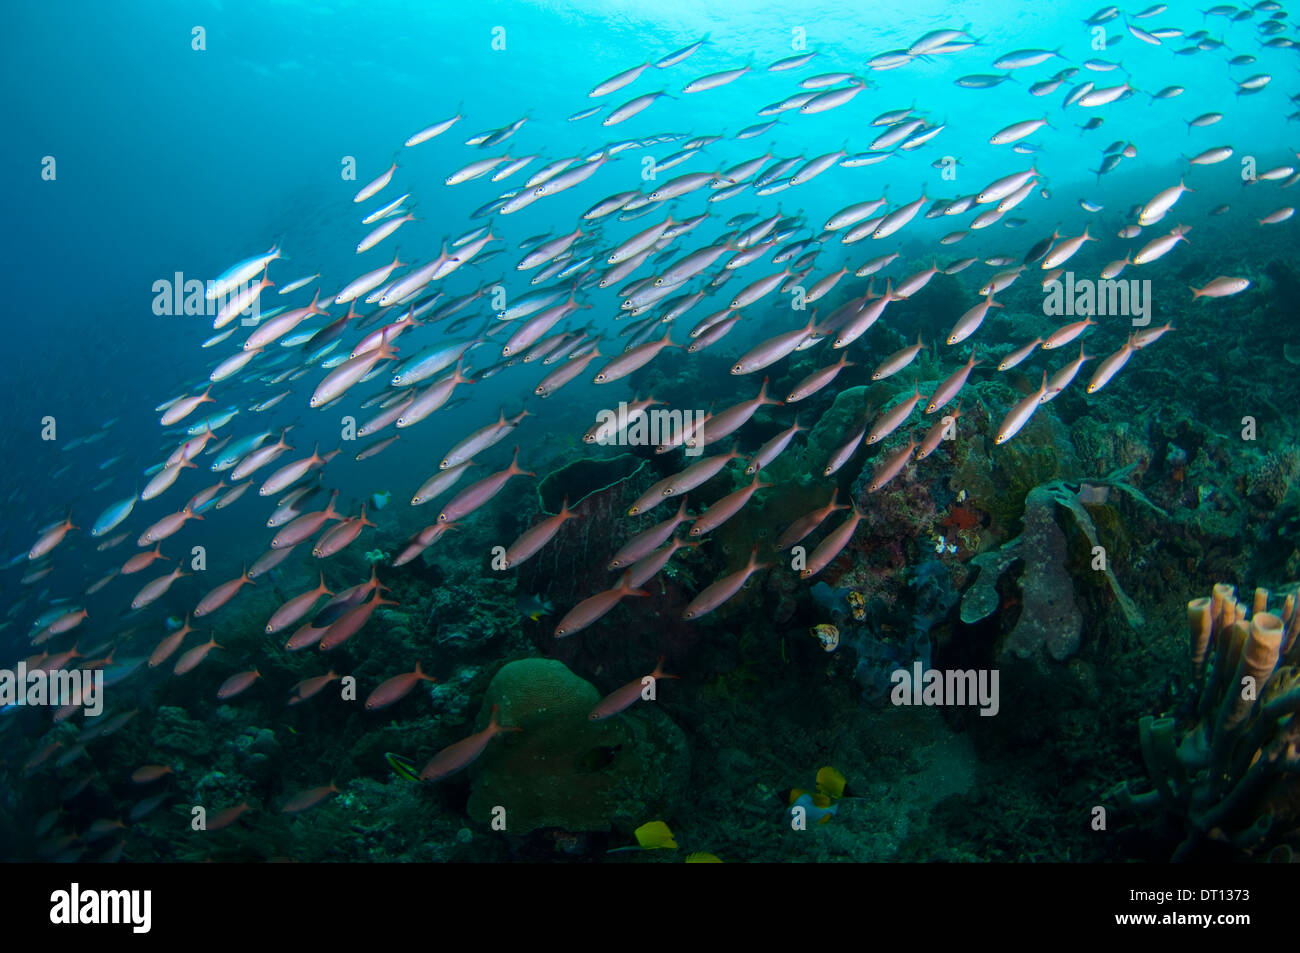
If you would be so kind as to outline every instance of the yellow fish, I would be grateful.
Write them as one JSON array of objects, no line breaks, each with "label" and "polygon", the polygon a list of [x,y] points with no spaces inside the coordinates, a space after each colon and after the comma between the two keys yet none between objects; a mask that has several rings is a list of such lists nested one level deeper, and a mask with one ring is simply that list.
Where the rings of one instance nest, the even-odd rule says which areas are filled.
[{"label": "yellow fish", "polygon": [[643,849],[678,848],[672,833],[664,821],[651,821],[634,830],[634,834]]},{"label": "yellow fish", "polygon": [[651,821],[637,828],[634,833],[639,845],[609,849],[606,853],[614,853],[665,848],[676,849],[677,845],[667,824],[661,821]]},{"label": "yellow fish", "polygon": [[818,793],[823,794],[831,798],[836,799],[843,797],[846,787],[846,782],[843,774],[833,767],[825,766],[818,771],[816,784]]}]

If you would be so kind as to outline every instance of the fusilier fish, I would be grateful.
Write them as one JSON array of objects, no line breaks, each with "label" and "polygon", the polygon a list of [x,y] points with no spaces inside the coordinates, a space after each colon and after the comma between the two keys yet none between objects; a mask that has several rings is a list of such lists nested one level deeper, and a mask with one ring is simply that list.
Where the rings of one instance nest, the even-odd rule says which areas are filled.
[{"label": "fusilier fish", "polygon": [[1040,388],[1022,399],[1010,410],[998,428],[995,443],[999,445],[1009,440],[1022,429],[1039,405],[1043,402],[1048,392],[1046,371],[1044,371]]},{"label": "fusilier fish", "polygon": [[357,192],[353,200],[354,203],[359,203],[370,198],[387,186],[398,166],[394,160],[389,169],[374,179]]}]

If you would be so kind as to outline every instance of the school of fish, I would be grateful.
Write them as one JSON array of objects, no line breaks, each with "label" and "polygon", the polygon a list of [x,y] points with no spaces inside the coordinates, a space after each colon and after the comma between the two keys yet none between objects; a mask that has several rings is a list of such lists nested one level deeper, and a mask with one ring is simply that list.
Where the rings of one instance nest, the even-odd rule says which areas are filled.
[{"label": "school of fish", "polygon": [[[466,117],[448,108],[397,146],[397,158],[355,192],[357,269],[348,275],[294,274],[279,244],[239,260],[206,286],[206,299],[221,302],[210,336],[194,342],[207,372],[156,405],[157,458],[143,462],[138,491],[126,499],[66,502],[7,564],[6,585],[22,587],[30,627],[28,668],[97,667],[137,680],[159,669],[179,679],[222,650],[214,631],[197,631],[287,559],[306,566],[363,543],[374,524],[365,507],[340,511],[327,482],[338,467],[365,468],[411,428],[454,407],[463,438],[429,450],[427,472],[408,474],[411,508],[441,500],[392,560],[337,593],[320,582],[290,598],[266,620],[265,633],[293,651],[327,651],[360,639],[377,609],[393,605],[382,579],[443,541],[482,510],[516,477],[532,481],[527,444],[512,437],[527,418],[547,416],[547,398],[581,377],[609,390],[608,407],[627,400],[630,412],[614,426],[550,420],[589,444],[610,442],[660,402],[633,392],[625,380],[669,349],[720,352],[738,325],[772,330],[728,358],[737,399],[655,449],[682,464],[626,505],[630,536],[609,565],[589,569],[611,583],[561,610],[554,637],[578,637],[621,604],[644,614],[659,611],[646,586],[682,548],[698,546],[760,494],[781,493],[763,472],[812,425],[795,413],[850,366],[872,367],[871,381],[902,375],[929,346],[952,371],[929,394],[912,385],[840,437],[828,459],[815,461],[830,503],[772,532],[778,553],[800,544],[831,521],[798,572],[814,578],[848,547],[864,514],[854,503],[837,503],[833,476],[870,445],[890,443],[871,459],[870,493],[903,479],[924,479],[943,438],[973,423],[960,404],[973,374],[999,374],[1037,358],[1033,385],[987,434],[998,446],[1018,437],[1043,405],[1070,387],[1090,395],[1116,383],[1174,324],[1133,330],[1088,317],[1049,327],[996,362],[980,358],[979,326],[1017,281],[1049,286],[1073,263],[1085,277],[1112,278],[1177,253],[1196,233],[1178,214],[1202,167],[1223,162],[1250,144],[1212,145],[1187,158],[1184,174],[1125,215],[1129,252],[1115,263],[1088,261],[1102,204],[1085,200],[1061,214],[1062,230],[1029,243],[1016,238],[1009,215],[1023,203],[1050,202],[1051,156],[1031,143],[1041,128],[1097,127],[1115,102],[1146,95],[1154,108],[1177,108],[1180,86],[1147,91],[1116,62],[1083,52],[1095,31],[1196,62],[1213,57],[1249,74],[1221,80],[1232,99],[1271,90],[1270,56],[1288,77],[1285,8],[1273,0],[1247,6],[1217,5],[1190,19],[1157,4],[1139,11],[1103,6],[1062,49],[1005,49],[973,27],[933,29],[904,49],[864,52],[856,72],[822,71],[814,48],[763,65],[702,38],[575,91],[561,108],[593,144],[577,154],[516,154],[512,141],[530,115],[465,136]],[[177,631],[161,631],[169,589],[183,577],[188,550],[172,538],[184,529],[196,538],[240,499],[267,527],[249,538],[243,571],[202,590]],[[910,345],[874,354],[865,337],[895,303],[923,295],[932,277],[986,268],[943,341],[923,342],[913,327],[895,327]],[[1001,175],[942,199],[928,194],[950,180],[909,191],[918,175],[908,153],[929,151],[940,170],[947,123],[977,130],[1005,167]],[[788,93],[717,135],[677,134],[688,101],[765,72],[788,82]],[[1017,80],[1020,92],[941,122],[891,80],[919,61],[942,64],[973,97]],[[443,221],[439,247],[393,250],[420,197],[431,207],[440,189],[475,190],[483,201],[468,222]],[[775,566],[754,547],[746,561],[702,585],[681,618],[696,621],[743,594],[751,579]],[[820,176],[840,176],[844,206],[824,220],[755,208]],[[515,213],[576,188],[588,206],[575,222],[529,237],[517,233]],[[779,147],[782,130],[834,109],[844,145],[820,154],[785,155]],[[292,441],[296,422],[313,413],[354,416],[361,446],[304,447]],[[464,769],[503,731],[494,714],[488,727],[437,753],[419,775],[430,782]],[[504,547],[509,570],[538,555],[583,508],[563,506]],[[425,681],[424,658],[370,690],[366,710],[389,708]],[[155,645],[123,673],[112,628],[124,610],[138,631],[159,630]],[[763,373],[814,347],[826,360],[787,393],[773,394]],[[927,219],[953,223],[953,232],[926,240],[930,264],[908,275],[893,267]],[[509,369],[520,383],[515,404],[485,414],[471,387]],[[738,466],[752,480],[697,513],[688,509],[688,493]],[[31,595],[57,559],[84,567],[84,592]],[[1249,291],[1249,279],[1225,273],[1183,293],[1188,306]],[[1295,154],[1259,171],[1256,188],[1286,190],[1300,178]],[[133,714],[114,706],[82,727],[78,748],[121,728]],[[446,173],[441,182],[409,180],[406,154],[433,149]],[[776,408],[786,428],[758,447],[744,427],[762,407]],[[1138,154],[1129,129],[1100,155],[1097,180]],[[294,685],[287,703],[302,704],[341,676],[322,659],[321,674]],[[233,704],[261,678],[256,666],[224,680],[215,697]],[[298,814],[339,793],[332,781],[288,799],[281,810]],[[940,250],[981,233],[994,250],[940,264]],[[63,744],[34,738],[22,772],[55,763]],[[590,717],[607,718],[637,701],[637,681],[607,697]],[[121,771],[143,786],[169,772],[167,765],[124,766]],[[517,444],[508,465],[494,470],[480,463],[494,446]],[[1246,225],[1269,229],[1295,214],[1279,198],[1276,211]],[[675,514],[643,528],[640,518],[671,500]],[[1190,134],[1223,118],[1208,110],[1187,121]],[[235,822],[245,804],[211,818],[209,829]],[[722,148],[750,152],[739,162],[714,160]],[[481,266],[497,257],[506,276],[490,278]],[[636,117],[636,138],[609,138]]]}]

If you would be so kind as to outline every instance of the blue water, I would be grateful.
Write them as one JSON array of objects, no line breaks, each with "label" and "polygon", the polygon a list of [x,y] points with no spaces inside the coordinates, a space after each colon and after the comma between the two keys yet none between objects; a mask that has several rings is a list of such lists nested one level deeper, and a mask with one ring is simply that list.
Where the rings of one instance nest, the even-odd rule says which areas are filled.
[{"label": "blue water", "polygon": [[[327,291],[391,259],[393,247],[422,258],[469,227],[468,214],[492,196],[487,178],[449,189],[439,179],[481,152],[459,144],[468,133],[532,117],[503,151],[558,156],[595,151],[605,141],[655,132],[731,133],[759,121],[754,110],[792,93],[796,79],[818,72],[862,70],[869,55],[905,46],[929,29],[967,27],[988,46],[870,75],[878,87],[823,115],[789,117],[760,139],[720,142],[671,174],[727,166],[759,153],[779,134],[778,156],[866,149],[877,113],[910,105],[949,127],[930,144],[880,165],[836,170],[777,196],[720,203],[715,214],[801,208],[814,223],[843,205],[887,193],[899,204],[919,194],[950,195],[1030,165],[1030,159],[987,144],[985,136],[1013,121],[1048,114],[1057,126],[1031,137],[1055,199],[1016,210],[1032,222],[1003,242],[997,228],[938,253],[946,259],[1030,244],[1058,222],[1073,235],[1091,218],[1074,201],[1085,196],[1115,210],[1177,180],[1179,153],[1225,143],[1271,167],[1287,160],[1287,102],[1281,82],[1255,96],[1233,97],[1228,78],[1290,69],[1291,52],[1264,49],[1251,67],[1229,68],[1222,50],[1182,58],[1129,37],[1118,19],[1105,26],[1123,42],[1098,53],[1081,21],[1097,8],[1088,1],[1040,5],[1031,16],[1020,3],[903,4],[820,3],[795,11],[782,4],[729,4],[726,12],[692,3],[426,4],[380,2],[354,5],[223,3],[198,13],[164,4],[76,5],[75,30],[34,3],[8,7],[4,84],[20,93],[8,101],[5,210],[15,232],[8,255],[9,316],[22,330],[0,357],[9,418],[20,434],[51,413],[66,433],[85,434],[111,415],[125,418],[111,445],[144,451],[153,406],[196,382],[213,352],[196,348],[212,332],[201,320],[152,316],[152,283],[177,271],[206,281],[234,261],[282,241],[291,261],[277,264],[273,280],[323,272]],[[1087,77],[1111,86],[1124,74],[1082,72],[1050,96],[1030,97],[1024,87],[1064,66],[1059,59],[1016,72],[1022,81],[986,91],[956,88],[956,76],[989,72],[996,55],[1020,47],[1060,47],[1074,63],[1091,55],[1121,62],[1142,91],[1183,84],[1186,94],[1153,104],[1142,94],[1098,110],[1059,109],[1066,90]],[[606,97],[611,103],[753,60],[758,70],[726,88],[660,102],[628,123],[606,130],[595,119],[566,124],[596,81],[690,43],[707,32],[712,41],[687,61]],[[86,491],[75,466],[56,490],[42,478],[68,458],[32,440],[26,466],[7,468],[4,478],[26,503],[8,524],[12,550]],[[643,154],[636,150],[572,191],[497,221],[508,240],[563,229],[597,197],[625,188]],[[360,257],[351,195],[396,156],[403,161],[400,180],[364,208],[413,189],[421,219]],[[1240,167],[1235,159],[1196,171],[1197,190],[1178,209],[1237,199]],[[1100,150],[1116,137],[1135,142],[1140,156],[1093,185]],[[796,26],[819,57],[796,73],[765,73],[760,67],[788,55]],[[400,143],[423,126],[454,114],[462,101],[464,120],[449,134],[407,151]],[[1235,48],[1253,48],[1254,24],[1211,20],[1212,34]],[[1168,12],[1141,24],[1201,27],[1195,4],[1172,4]],[[918,220],[904,234],[928,244],[954,224]],[[943,155],[961,159],[956,182],[944,182],[929,163]],[[1213,109],[1226,113],[1220,124],[1188,133],[1184,120]],[[475,394],[489,412],[521,384]],[[1106,117],[1103,129],[1081,134],[1075,127],[1094,114]],[[57,160],[57,181],[39,178],[45,155]],[[485,280],[514,263],[509,253],[486,266]],[[191,28],[206,28],[206,51],[191,50]],[[357,181],[339,176],[345,156],[356,157]],[[424,423],[421,436],[439,444],[437,419]],[[492,50],[493,28],[505,27],[505,51]],[[855,245],[846,257],[860,264],[874,249]],[[448,294],[471,289],[471,276],[460,274]],[[393,449],[385,463],[415,463]]]},{"label": "blue water", "polygon": [[[779,157],[867,150],[878,113],[910,106],[944,131],[924,147],[863,168],[834,168],[807,185],[707,206],[712,218],[675,246],[683,251],[711,243],[740,212],[801,214],[813,233],[838,208],[887,194],[891,209],[920,196],[954,198],[1034,163],[1045,187],[1008,215],[1027,220],[1016,230],[998,224],[949,247],[937,242],[973,215],[916,220],[889,241],[825,245],[813,277],[898,249],[903,255],[881,278],[972,255],[1021,255],[1049,232],[1099,235],[1071,264],[1090,273],[1180,222],[1192,223],[1191,242],[1140,275],[1180,289],[1189,282],[1167,265],[1194,250],[1198,284],[1215,275],[1255,275],[1260,252],[1294,243],[1294,221],[1262,233],[1255,219],[1293,200],[1274,183],[1243,187],[1241,157],[1253,157],[1260,171],[1295,161],[1290,124],[1294,50],[1260,48],[1259,16],[1235,24],[1183,2],[1135,25],[1207,30],[1227,48],[1176,57],[1184,38],[1151,47],[1130,36],[1121,17],[1104,24],[1105,49],[1084,22],[1098,2],[757,3],[643,2],[212,2],[208,4],[130,3],[8,4],[1,14],[4,148],[2,152],[6,346],[0,349],[0,395],[5,411],[0,558],[15,558],[67,511],[85,530],[106,505],[140,488],[174,445],[159,434],[157,404],[202,389],[214,363],[234,352],[242,335],[206,350],[210,320],[152,313],[156,280],[213,278],[234,262],[280,243],[287,259],[270,266],[278,285],[318,271],[326,294],[393,258],[425,263],[446,240],[487,222],[470,213],[556,157],[592,154],[611,141],[669,133],[728,136],[664,175],[725,168],[769,149]],[[405,501],[461,436],[525,405],[536,415],[483,459],[498,470],[518,443],[524,465],[554,458],[612,398],[588,381],[600,361],[556,397],[540,402],[530,392],[547,368],[517,366],[456,393],[470,402],[425,420],[377,458],[357,464],[351,443],[326,472],[349,513],[376,490],[394,493],[380,525],[396,540],[436,519],[437,502],[411,515]],[[506,253],[456,272],[441,288],[450,299],[503,276],[511,294],[532,289],[514,268],[524,237],[570,231],[583,210],[610,193],[643,187],[642,158],[674,153],[681,142],[626,151],[579,187],[492,222]],[[136,505],[130,542],[106,555],[72,535],[44,581],[20,587],[21,564],[0,576],[7,606],[18,605],[0,663],[26,649],[17,636],[57,598],[80,602],[82,589],[131,555],[135,534],[215,480],[203,461],[162,499]],[[306,399],[325,371],[316,368],[295,384],[267,388],[254,380],[256,367],[214,387],[215,409],[244,408],[222,436],[294,424],[290,459],[337,445],[340,415],[371,415],[356,406],[383,383],[359,385],[339,408],[313,412]],[[162,546],[173,555],[200,543],[210,548],[208,579],[161,607],[174,614],[266,549],[265,504],[251,493],[231,508],[191,524]],[[755,111],[796,92],[799,78],[841,70],[867,76],[873,85],[847,105],[812,117],[787,112],[769,133],[743,142],[728,137],[762,119]],[[1168,217],[1132,243],[1114,237],[1132,208],[1189,173],[1183,156],[1226,143],[1237,151],[1226,163],[1191,169],[1188,193]],[[867,71],[866,60],[940,28],[966,29],[980,45],[886,71]],[[713,350],[724,358],[805,321],[771,297]],[[410,190],[418,220],[360,256],[361,215]],[[998,55],[1031,46],[1063,52],[994,89],[961,89],[952,80],[992,69]],[[473,159],[505,153],[543,157],[508,181],[444,186],[443,177]],[[707,37],[710,41],[689,59],[596,101],[586,91],[609,76]],[[613,106],[657,88],[675,94],[613,129],[565,117],[596,102]],[[1128,80],[1140,93],[1098,109],[1061,108],[1066,92],[1085,79],[1107,87]],[[989,135],[1012,122],[1045,116],[1053,123],[1028,139],[1042,150],[1031,157],[987,144]],[[1121,63],[1123,70],[1078,73],[1048,96],[1030,96],[1027,86],[1092,56]],[[592,306],[569,323],[614,332],[618,299],[613,288],[583,295]],[[105,639],[134,586],[116,582],[87,603]],[[1194,339],[1217,305],[1186,299],[1176,313],[1155,313]],[[686,81],[751,62],[755,70],[723,89],[683,96]],[[479,151],[463,140],[526,116],[529,122],[502,146]],[[1139,155],[1097,181],[1102,150],[1115,139],[1135,144]],[[400,169],[387,190],[359,205],[351,196],[396,158]],[[604,220],[604,248],[663,218],[658,210],[632,223]],[[459,111],[465,117],[447,134],[407,150],[406,137]],[[766,73],[765,65],[807,48],[819,55],[799,71]],[[766,259],[735,276],[720,298],[777,269]],[[1233,81],[1268,72],[1275,80],[1257,95],[1236,96]],[[290,295],[264,294],[262,307],[306,305],[316,284]],[[674,340],[724,302],[702,304],[672,327]],[[402,339],[403,357],[438,338],[436,326]],[[292,395],[266,415],[247,408],[287,386]],[[92,434],[116,417],[106,439],[66,451],[67,440]],[[1210,110],[1225,113],[1221,123],[1189,131],[1186,121]],[[958,278],[971,292],[995,270],[980,265]],[[1106,328],[1098,354],[1121,346],[1126,328]],[[1173,84],[1187,88],[1179,98],[1153,102],[1146,94]],[[705,210],[703,191],[678,203],[683,215]],[[822,303],[823,315],[846,299],[851,278]],[[736,382],[735,401],[754,395],[758,376]],[[961,161],[952,180],[931,165],[946,156]],[[504,339],[495,337],[472,364],[485,368]],[[488,312],[479,306],[458,338],[477,332]],[[45,417],[57,420],[58,441],[39,439]],[[310,558],[287,564],[295,581],[311,570]],[[1229,55],[1254,52],[1256,63],[1232,68]],[[1208,209],[1227,202],[1230,215],[1207,220]],[[41,178],[46,156],[56,162],[53,182]],[[96,465],[119,453],[125,460],[103,473]],[[1092,115],[1105,118],[1100,130],[1079,130]],[[194,27],[202,27],[206,49],[192,49]],[[1079,198],[1104,205],[1096,215],[1079,208]],[[616,384],[612,400],[631,398],[632,387]],[[131,577],[142,584],[173,563]]]}]

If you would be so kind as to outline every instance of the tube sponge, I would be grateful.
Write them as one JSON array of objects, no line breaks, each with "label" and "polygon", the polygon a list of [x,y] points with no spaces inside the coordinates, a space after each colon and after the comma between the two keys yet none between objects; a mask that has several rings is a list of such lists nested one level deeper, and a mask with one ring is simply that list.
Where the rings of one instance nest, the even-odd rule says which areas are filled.
[{"label": "tube sponge", "polygon": [[1209,597],[1194,599],[1187,606],[1191,658],[1197,669],[1200,694],[1191,725],[1178,726],[1173,717],[1139,719],[1139,735],[1143,758],[1153,791],[1142,795],[1126,781],[1112,789],[1111,798],[1122,810],[1137,810],[1157,805],[1182,818],[1187,834],[1173,859],[1189,859],[1206,840],[1231,845],[1248,854],[1275,858],[1288,855],[1300,840],[1300,727],[1292,716],[1300,709],[1300,655],[1289,629],[1298,613],[1294,591],[1284,595],[1277,614],[1269,610],[1270,593],[1257,588],[1249,603],[1237,600],[1235,587],[1218,583]]}]

